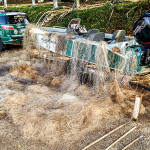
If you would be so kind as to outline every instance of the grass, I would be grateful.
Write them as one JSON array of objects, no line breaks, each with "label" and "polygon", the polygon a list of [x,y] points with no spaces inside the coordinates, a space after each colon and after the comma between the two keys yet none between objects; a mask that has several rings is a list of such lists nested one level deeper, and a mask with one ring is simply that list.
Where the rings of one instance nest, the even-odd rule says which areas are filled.
[{"label": "grass", "polygon": [[[67,27],[69,22],[72,18],[81,18],[81,24],[86,26],[87,29],[93,28],[97,28],[104,32],[111,33],[115,31],[115,30],[122,29],[126,30],[127,34],[132,34],[132,29],[135,21],[145,12],[149,10],[149,3],[145,2],[123,2],[125,3],[120,3],[113,6],[113,7],[107,4],[103,6],[89,9],[76,10],[71,12],[60,21],[58,21],[58,19],[59,15],[54,18],[47,26],[54,26],[52,25]],[[36,21],[38,21],[38,20],[43,13],[52,9],[53,7],[52,2],[47,4],[38,5],[34,8],[32,8],[31,5],[12,5],[7,9],[13,10],[17,10],[25,12],[28,16],[31,22],[33,21],[40,12],[43,12],[37,17]],[[109,19],[113,8],[114,10],[110,22]],[[59,3],[59,7],[61,5],[65,5],[68,3]]]},{"label": "grass", "polygon": [[[149,4],[145,2],[139,2],[133,3],[129,2],[127,3],[123,3],[117,4],[113,7],[109,5],[103,5],[105,6],[89,9],[87,9],[74,11],[69,14],[66,17],[65,16],[61,22],[57,22],[57,21],[56,17],[54,21],[49,24],[50,26],[55,25],[63,26],[67,27],[67,26],[69,22],[72,18],[81,18],[82,22],[82,25],[85,25],[87,29],[93,28],[97,28],[101,30],[100,31],[111,33],[115,31],[115,30],[122,29],[126,30],[127,34],[132,34],[132,31],[134,23],[142,14],[149,10]],[[110,21],[109,20],[112,9],[114,9],[114,11]]]},{"label": "grass", "polygon": [[[25,12],[29,18],[30,21],[33,22],[37,16],[39,14],[38,19],[37,17],[36,22],[40,17],[42,14],[43,13],[46,11],[48,11],[52,9],[53,7],[53,5],[51,4],[44,4],[42,5],[38,5],[34,8],[30,6],[32,5],[20,5],[14,6],[16,5],[11,5],[6,9],[13,10],[17,10],[23,12]],[[38,13],[43,12],[41,14]]]}]

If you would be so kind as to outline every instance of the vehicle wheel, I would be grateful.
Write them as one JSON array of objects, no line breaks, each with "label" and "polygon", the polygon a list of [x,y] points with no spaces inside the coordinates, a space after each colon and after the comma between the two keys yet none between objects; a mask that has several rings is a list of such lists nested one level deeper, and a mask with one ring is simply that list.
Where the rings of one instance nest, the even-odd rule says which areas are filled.
[{"label": "vehicle wheel", "polygon": [[3,49],[3,43],[1,39],[0,40],[0,51],[4,50]]}]

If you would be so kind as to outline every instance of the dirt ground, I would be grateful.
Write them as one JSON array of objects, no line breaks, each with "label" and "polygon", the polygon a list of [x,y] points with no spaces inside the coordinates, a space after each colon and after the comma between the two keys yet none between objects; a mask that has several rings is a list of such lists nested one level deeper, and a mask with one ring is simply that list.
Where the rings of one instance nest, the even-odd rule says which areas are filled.
[{"label": "dirt ground", "polygon": [[[63,113],[74,115],[80,119],[80,113],[78,117],[76,113],[80,112],[79,107],[86,107],[91,106],[89,102],[94,96],[86,86],[79,86],[74,94],[61,91],[60,87],[61,80],[56,78],[50,79],[43,60],[38,58],[33,57],[31,58],[25,50],[17,47],[13,47],[0,53],[0,150],[15,150],[19,149],[24,150],[81,150],[89,144],[116,128],[122,124],[127,123],[126,125],[112,134],[90,147],[89,150],[103,150],[105,149],[120,137],[132,128],[136,126],[137,128],[110,149],[115,150],[120,150],[137,138],[143,135],[144,137],[129,147],[129,150],[150,150],[150,93],[144,90],[141,90],[134,87],[129,87],[122,90],[127,97],[124,101],[120,103],[112,102],[110,99],[106,98],[101,101],[94,100],[99,103],[91,103],[94,110],[90,110],[92,117],[89,115],[82,121],[82,127],[78,121],[80,120],[75,120],[75,124],[73,124],[74,120],[71,122],[70,126],[75,128],[68,128],[66,123],[66,128],[61,129],[62,135],[56,130],[60,130],[53,127],[54,123],[44,128],[46,129],[55,128],[54,133],[47,130],[42,135],[42,131],[38,130],[36,134],[29,134],[30,130],[30,126],[25,126],[31,117],[26,110],[33,111],[47,111],[49,114],[47,107],[47,100],[51,99],[57,101],[63,100],[65,103],[57,108],[53,105],[51,109],[51,115],[57,111],[62,111],[61,115],[56,117],[61,117]],[[131,121],[131,113],[133,109],[133,104],[134,98],[137,93],[143,94],[142,110],[138,121]],[[75,100],[78,101],[77,110],[73,104]],[[37,108],[39,104],[43,106],[44,110],[38,109]],[[28,97],[29,102],[27,105],[24,97]],[[30,101],[37,104],[36,108],[35,105],[30,106]],[[14,102],[19,96],[19,100],[14,105]],[[72,134],[68,134],[68,130],[72,130]],[[59,139],[59,135],[63,136],[63,140]],[[28,118],[24,118],[23,112]],[[55,129],[58,134],[58,135],[55,135]],[[23,105],[20,111],[20,105]],[[91,117],[89,121],[87,117]],[[38,124],[38,121],[33,124]],[[64,110],[62,109],[67,109],[68,111]],[[43,127],[45,124],[41,124]],[[24,107],[29,107],[28,109]],[[71,104],[70,101],[73,101]],[[32,127],[36,127],[36,125]]]}]

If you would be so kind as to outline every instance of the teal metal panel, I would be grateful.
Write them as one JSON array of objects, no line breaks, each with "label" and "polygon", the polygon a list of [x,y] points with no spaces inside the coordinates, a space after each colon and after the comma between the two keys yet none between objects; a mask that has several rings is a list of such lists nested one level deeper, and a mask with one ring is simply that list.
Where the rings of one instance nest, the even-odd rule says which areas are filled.
[{"label": "teal metal panel", "polygon": [[65,43],[67,43],[66,46],[66,56],[71,57],[72,57],[73,43],[73,42],[74,41],[70,40]]},{"label": "teal metal panel", "polygon": [[122,63],[124,62],[124,58],[120,56],[115,53],[111,52],[113,51],[108,50],[108,54],[107,59],[108,57],[109,66],[110,68],[114,68],[118,69],[122,67]]},{"label": "teal metal panel", "polygon": [[[140,51],[139,49],[140,53],[136,53],[135,54],[134,49],[128,48],[130,49],[126,49],[126,52],[128,52],[132,54],[132,56],[128,58],[122,57],[124,56],[116,53],[114,53],[110,50],[108,50],[107,57],[109,63],[109,67],[112,68],[122,70],[122,68],[125,64],[126,65],[124,71],[130,73],[134,73],[138,71],[140,71],[140,65],[141,53],[141,49]],[[97,45],[87,43],[80,41],[72,40],[70,40],[66,42],[66,56],[70,57],[74,57],[76,53],[78,58],[78,59],[94,64],[96,64],[96,54],[97,50],[99,50]],[[134,56],[136,59],[136,61],[132,60]],[[101,65],[106,65],[105,62]],[[102,54],[103,56],[103,53]]]},{"label": "teal metal panel", "polygon": [[96,45],[92,45],[91,50],[91,52],[89,62],[92,63],[96,63],[96,52],[97,46]]},{"label": "teal metal panel", "polygon": [[138,47],[131,48],[127,48],[125,51],[126,55],[128,53],[129,60],[128,61],[128,66],[129,66],[126,70],[128,69],[128,72],[131,73],[135,73],[141,71],[142,68],[140,66],[140,62],[142,54],[142,52],[141,48],[137,46]]}]

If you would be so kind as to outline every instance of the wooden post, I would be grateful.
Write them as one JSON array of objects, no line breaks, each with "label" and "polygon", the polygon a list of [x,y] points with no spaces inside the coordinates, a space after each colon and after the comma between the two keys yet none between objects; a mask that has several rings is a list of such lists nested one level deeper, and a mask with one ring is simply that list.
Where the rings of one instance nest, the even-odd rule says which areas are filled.
[{"label": "wooden post", "polygon": [[130,119],[134,120],[137,120],[140,112],[140,110],[142,99],[142,95],[141,97],[137,96],[136,95],[134,107],[132,114],[132,118]]}]

